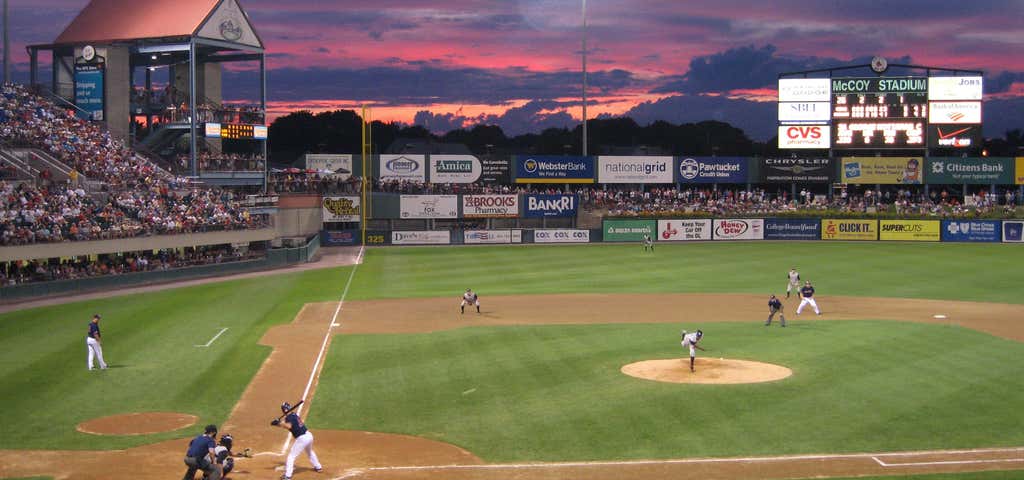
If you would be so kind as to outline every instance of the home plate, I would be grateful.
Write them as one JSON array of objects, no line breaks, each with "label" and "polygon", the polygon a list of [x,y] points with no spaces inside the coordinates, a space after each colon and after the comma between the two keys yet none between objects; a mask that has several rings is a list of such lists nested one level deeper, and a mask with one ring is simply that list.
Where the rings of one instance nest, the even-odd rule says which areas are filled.
[{"label": "home plate", "polygon": [[946,315],[938,314],[934,315],[933,314],[933,318],[938,319],[946,319],[947,317]]}]

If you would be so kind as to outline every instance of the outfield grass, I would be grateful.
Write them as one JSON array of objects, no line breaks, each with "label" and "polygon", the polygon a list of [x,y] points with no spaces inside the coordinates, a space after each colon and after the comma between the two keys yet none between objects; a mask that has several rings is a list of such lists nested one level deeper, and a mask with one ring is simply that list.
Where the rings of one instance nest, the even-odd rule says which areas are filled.
[{"label": "outfield grass", "polygon": [[[75,432],[75,425],[90,418],[135,411],[174,411],[199,415],[199,424],[223,421],[270,350],[256,343],[269,326],[291,321],[305,302],[337,300],[348,276],[348,268],[314,271],[213,284],[0,314],[0,400],[17,427],[4,428],[0,448],[119,448],[191,435],[196,428],[161,434],[132,437],[101,437]],[[784,289],[785,272],[793,265],[815,283],[821,297],[837,294],[949,299],[1021,303],[1019,267],[1024,259],[1024,248],[1015,245],[753,242],[731,243],[659,244],[655,254],[645,254],[638,245],[547,246],[371,249],[355,277],[348,299],[455,296],[469,286],[484,295],[590,292],[719,292],[762,293]],[[478,338],[451,338],[460,351],[485,363],[508,354],[514,363],[516,352],[488,351],[487,345],[500,346],[502,337],[530,339],[552,337],[552,342],[606,342],[586,334],[572,333],[580,340],[562,339],[558,330],[525,330],[515,327],[473,334],[494,337],[473,350]],[[327,382],[363,389],[359,383],[343,374],[349,341],[357,348],[366,339],[354,337],[336,341],[317,397],[343,405],[351,399],[332,394]],[[114,368],[104,372],[85,371],[85,325],[93,312],[103,313],[104,352]],[[970,391],[972,379],[962,374],[987,365],[1002,353],[968,356],[943,339],[947,357],[960,359],[957,368],[946,373],[946,383]],[[394,423],[361,422],[362,427],[412,432],[423,426],[419,420],[392,415]],[[505,416],[477,419],[481,427],[513,422],[540,428],[529,418]],[[407,338],[382,336],[373,341],[432,344],[442,337],[411,335]],[[435,386],[425,383],[415,388],[440,391],[423,394],[428,401],[459,378],[439,375]],[[558,389],[544,378],[523,371],[524,388]],[[993,427],[987,436],[963,437],[963,444],[1007,438]],[[889,367],[871,355],[850,355],[883,373]],[[604,421],[581,425],[584,434],[609,432]],[[207,341],[224,326],[230,329],[209,349],[192,348]],[[456,362],[441,349],[428,358],[455,368]],[[399,353],[385,349],[361,353],[385,361]],[[770,439],[796,451],[809,445],[784,439]],[[572,398],[572,402],[601,403],[602,396]],[[379,380],[365,378],[371,391],[380,392]],[[353,419],[330,419],[331,426],[342,426]],[[1006,418],[982,420],[976,430]],[[996,402],[998,398],[984,398],[968,404]],[[569,359],[555,359],[559,366],[572,365]],[[649,418],[642,421],[655,425],[664,419]],[[442,422],[438,415],[425,415],[429,421]],[[782,398],[776,408],[783,409],[790,399]],[[526,427],[512,426],[509,436]],[[839,383],[861,380],[855,375]],[[621,353],[614,346],[609,359]]]},{"label": "outfield grass", "polygon": [[[337,300],[349,269],[332,269],[219,283],[0,314],[0,401],[8,415],[0,448],[119,448],[189,435],[205,423],[222,423],[271,349],[256,344],[268,327],[291,321],[305,302]],[[178,432],[128,437],[96,436],[77,432],[74,427],[85,419],[138,411],[167,411],[189,413],[200,417],[196,426]],[[89,320],[93,312],[102,313],[103,350],[110,367],[107,371],[86,371],[85,337]],[[230,328],[208,348],[193,348],[193,344],[206,344],[223,327]]]},{"label": "outfield grass", "polygon": [[479,327],[425,334],[336,336],[318,386],[317,402],[338,408],[312,408],[309,423],[317,428],[368,430],[418,435],[460,445],[488,461],[591,460],[931,449],[1024,445],[1024,431],[1004,427],[1024,423],[1024,344],[953,326],[870,321],[795,322],[787,329],[764,329],[759,322],[702,324],[706,356],[757,360],[789,366],[795,375],[779,382],[744,385],[678,385],[636,379],[620,373],[620,366],[644,359],[679,358],[678,324]]},{"label": "outfield grass", "polygon": [[658,244],[654,254],[644,252],[639,244],[599,244],[579,246],[470,247],[452,248],[424,247],[370,249],[348,296],[353,299],[457,296],[468,287],[486,295],[594,292],[711,292],[750,293],[783,292],[788,268],[797,267],[804,279],[812,280],[820,297],[831,295],[875,296],[1022,303],[1020,265],[1024,265],[1024,249],[1021,245],[999,244],[953,244],[853,242],[759,242],[715,243]]}]

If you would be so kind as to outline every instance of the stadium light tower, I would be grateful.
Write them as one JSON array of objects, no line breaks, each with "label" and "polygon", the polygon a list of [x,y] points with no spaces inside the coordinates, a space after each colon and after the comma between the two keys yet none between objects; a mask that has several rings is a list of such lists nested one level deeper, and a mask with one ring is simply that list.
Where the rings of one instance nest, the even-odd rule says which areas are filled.
[{"label": "stadium light tower", "polygon": [[587,0],[583,0],[583,154],[585,158],[587,155]]},{"label": "stadium light tower", "polygon": [[8,0],[3,0],[3,68],[3,83],[10,82],[10,56],[9,52],[10,48],[9,39],[9,28],[8,5]]}]

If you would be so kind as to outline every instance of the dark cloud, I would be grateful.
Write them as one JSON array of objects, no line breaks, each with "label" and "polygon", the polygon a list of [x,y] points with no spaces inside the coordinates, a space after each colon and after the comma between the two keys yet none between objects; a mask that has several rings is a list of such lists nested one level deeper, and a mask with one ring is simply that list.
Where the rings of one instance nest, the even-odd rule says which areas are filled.
[{"label": "dark cloud", "polygon": [[990,94],[1003,93],[1008,91],[1013,83],[1020,82],[1024,82],[1024,72],[1013,72],[1005,71],[997,74],[986,76],[984,80],[984,87],[985,93]]},{"label": "dark cloud", "polygon": [[466,128],[479,124],[500,126],[507,135],[512,136],[543,131],[548,128],[571,128],[580,122],[563,110],[567,106],[565,102],[545,101],[532,101],[522,106],[509,109],[501,115],[492,114],[469,117],[460,114],[446,113],[434,113],[426,110],[417,112],[413,124],[423,126],[434,132],[441,133],[460,128]]},{"label": "dark cloud", "polygon": [[770,102],[759,102],[715,96],[694,96],[680,95],[665,98],[654,102],[643,102],[626,112],[623,116],[633,118],[639,125],[646,125],[658,120],[662,120],[677,124],[698,122],[706,120],[716,120],[729,123],[743,130],[751,138],[762,141],[776,135],[777,113],[776,103]]}]

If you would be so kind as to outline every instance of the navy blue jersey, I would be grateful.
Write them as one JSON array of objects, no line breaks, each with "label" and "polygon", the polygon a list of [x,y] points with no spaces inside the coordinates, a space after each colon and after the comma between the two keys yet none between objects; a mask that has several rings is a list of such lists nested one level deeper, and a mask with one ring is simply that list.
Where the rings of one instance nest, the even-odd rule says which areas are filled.
[{"label": "navy blue jersey", "polygon": [[200,458],[208,454],[210,449],[215,449],[215,442],[212,437],[206,436],[205,434],[198,436],[191,441],[186,456],[191,457]]},{"label": "navy blue jersey", "polygon": [[293,413],[288,415],[284,420],[291,425],[290,430],[293,437],[297,438],[307,432],[307,428],[297,414]]},{"label": "navy blue jersey", "polygon": [[89,328],[88,337],[93,338],[100,338],[100,330],[98,324],[93,322],[89,322]]},{"label": "navy blue jersey", "polygon": [[800,291],[803,297],[809,298],[812,297],[815,291],[813,287],[809,286],[803,286]]},{"label": "navy blue jersey", "polygon": [[782,305],[781,301],[777,298],[773,298],[769,300],[768,305],[773,308],[777,309],[782,307]]}]

